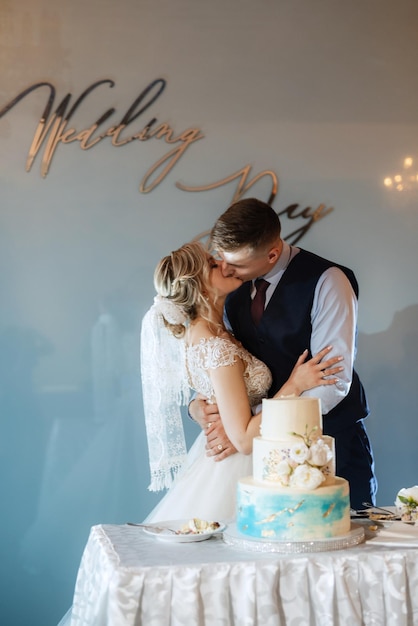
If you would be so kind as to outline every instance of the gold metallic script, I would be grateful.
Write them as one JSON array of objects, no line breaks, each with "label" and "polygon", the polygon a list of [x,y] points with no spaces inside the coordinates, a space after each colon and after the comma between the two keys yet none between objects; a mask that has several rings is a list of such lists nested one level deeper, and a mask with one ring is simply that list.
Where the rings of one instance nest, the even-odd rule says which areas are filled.
[{"label": "gold metallic script", "polygon": [[[320,204],[316,209],[312,209],[312,207],[307,207],[297,212],[299,205],[297,204],[293,204],[276,213],[280,216],[286,215],[288,219],[295,219],[301,217],[306,221],[301,226],[290,233],[283,234],[283,238],[289,243],[294,245],[307,233],[314,223],[320,220],[334,210],[333,207],[326,208],[324,204]],[[196,235],[194,239],[198,240],[206,238],[210,235],[210,229]],[[215,183],[209,187],[201,187],[193,189],[195,191],[203,191],[210,188],[211,189],[222,184],[223,180],[219,183]],[[252,185],[247,185],[246,190],[251,186]],[[270,197],[269,203],[270,205],[272,201]],[[187,191],[192,191],[188,187]],[[236,199],[239,199],[239,195]]]},{"label": "gold metallic script", "polygon": [[[141,129],[128,136],[124,135],[127,128],[155,102],[165,88],[166,82],[162,79],[157,79],[150,83],[138,96],[118,123],[113,125],[99,133],[99,129],[110,116],[115,113],[115,108],[109,108],[89,127],[80,131],[68,125],[75,112],[91,92],[104,85],[113,88],[115,84],[112,80],[104,79],[94,83],[85,90],[70,107],[71,94],[66,95],[51,116],[56,93],[55,87],[50,83],[45,82],[37,83],[26,89],[0,111],[0,117],[6,113],[16,104],[34,90],[46,87],[50,90],[46,105],[35,132],[26,163],[26,170],[30,171],[34,161],[42,146],[44,147],[41,165],[41,176],[46,177],[49,171],[52,159],[59,144],[68,144],[78,141],[81,149],[88,150],[95,146],[105,138],[109,137],[113,146],[118,147],[126,145],[135,140],[146,141],[152,138],[163,139],[166,143],[176,145],[146,172],[140,186],[141,192],[147,193],[160,183],[192,144],[204,137],[199,128],[188,128],[177,135],[167,122],[157,123],[156,117],[150,118]],[[164,169],[148,184],[147,182],[162,164]]]},{"label": "gold metallic script", "polygon": [[[68,93],[52,113],[57,90],[52,83],[46,82],[38,82],[25,89],[0,110],[0,118],[7,114],[12,108],[27,96],[36,90],[45,88],[49,90],[45,107],[36,128],[26,161],[26,171],[30,171],[37,156],[43,148],[40,168],[41,176],[45,178],[50,170],[52,160],[59,145],[77,142],[82,150],[89,150],[106,138],[110,138],[112,146],[117,147],[125,146],[135,140],[143,142],[153,139],[162,139],[165,143],[173,146],[168,152],[150,166],[140,182],[139,189],[141,193],[148,193],[163,181],[192,145],[205,137],[200,128],[188,128],[176,134],[173,128],[166,122],[158,122],[157,117],[151,117],[137,130],[130,135],[127,128],[151,107],[160,96],[166,86],[166,80],[159,78],[151,82],[138,96],[117,123],[103,129],[104,123],[116,112],[115,108],[107,108],[90,127],[79,130],[69,124],[77,110],[92,92],[103,86],[111,88],[115,86],[114,80],[106,79],[96,81],[88,87],[71,104],[72,94]],[[201,192],[215,189],[236,181],[236,187],[232,197],[232,202],[239,200],[256,183],[262,179],[267,179],[269,187],[268,204],[272,204],[278,190],[278,177],[272,170],[265,170],[251,177],[252,166],[247,164],[234,173],[218,181],[198,186],[189,185],[179,182],[174,183],[179,190],[190,192]],[[295,243],[301,239],[315,222],[321,219],[334,209],[321,204],[315,209],[308,207],[298,212],[299,204],[293,204],[277,213],[292,220],[301,217],[305,220],[304,224],[285,237],[290,243]],[[207,234],[202,233],[199,238]]]},{"label": "gold metallic script", "polygon": [[[100,131],[100,127],[115,113],[115,108],[108,108],[90,127],[80,130],[69,126],[70,120],[86,98],[95,90],[105,85],[113,89],[115,82],[109,79],[103,79],[92,84],[71,104],[72,94],[68,93],[62,100],[51,115],[56,93],[55,87],[49,82],[39,82],[29,87],[19,94],[0,111],[0,118],[4,115],[20,101],[34,91],[45,87],[49,89],[49,95],[42,115],[37,126],[29,151],[26,163],[26,170],[30,171],[35,159],[43,146],[43,152],[40,171],[42,177],[46,177],[50,169],[51,163],[59,144],[68,144],[78,141],[82,150],[91,149],[104,139],[109,137],[114,148],[124,146],[135,140],[143,142],[153,138],[163,140],[174,147],[148,169],[141,181],[139,188],[142,194],[150,192],[164,179],[192,144],[205,137],[199,128],[189,128],[177,134],[167,122],[158,123],[157,118],[152,117],[141,128],[128,136],[126,132],[128,127],[154,103],[165,89],[166,83],[165,79],[155,79],[138,96],[118,123]],[[237,198],[241,195],[261,178],[269,175],[272,179],[272,197],[277,193],[277,177],[272,171],[260,173],[249,182],[244,173],[241,178],[239,188],[233,198]],[[209,185],[207,189],[218,187],[234,179],[237,175],[233,175],[223,181]],[[248,176],[250,165],[245,168]],[[179,188],[185,188],[179,183]]]}]

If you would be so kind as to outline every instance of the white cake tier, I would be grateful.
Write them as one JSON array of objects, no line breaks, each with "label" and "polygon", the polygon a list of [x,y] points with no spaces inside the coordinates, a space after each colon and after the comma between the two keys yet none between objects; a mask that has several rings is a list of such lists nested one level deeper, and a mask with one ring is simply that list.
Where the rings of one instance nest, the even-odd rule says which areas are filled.
[{"label": "white cake tier", "polygon": [[289,439],[290,433],[295,432],[300,434],[316,432],[318,435],[322,434],[322,420],[320,398],[290,397],[289,398],[267,399],[263,399],[262,404],[262,418],[260,432],[263,438],[280,440]]},{"label": "white cake tier", "polygon": [[[303,440],[294,437],[282,441],[266,439],[263,437],[258,437],[253,440],[253,476],[256,481],[263,482],[263,481],[280,486],[289,478],[283,471],[283,462],[287,463],[291,467],[297,467],[297,462],[292,459],[292,455],[296,456],[295,451],[295,447]],[[334,484],[335,470],[335,453],[334,438],[323,435],[319,438],[322,443],[315,444],[321,448],[318,452],[322,452],[322,458],[312,456],[312,462],[319,461],[319,465],[324,476],[323,486]],[[329,454],[325,461],[325,454],[328,449]],[[327,449],[323,447],[327,445]]]},{"label": "white cake tier", "polygon": [[251,477],[247,477],[238,481],[237,500],[237,528],[242,534],[257,538],[281,541],[298,541],[317,540],[346,535],[350,529],[350,510],[348,481],[336,476],[334,485],[322,486],[314,490],[290,489],[286,487],[281,488],[265,483],[259,483]]}]

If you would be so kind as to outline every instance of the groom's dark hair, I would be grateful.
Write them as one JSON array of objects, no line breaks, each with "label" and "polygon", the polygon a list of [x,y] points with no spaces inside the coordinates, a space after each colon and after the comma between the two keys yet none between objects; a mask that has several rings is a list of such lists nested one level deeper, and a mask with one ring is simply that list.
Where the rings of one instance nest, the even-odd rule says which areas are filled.
[{"label": "groom's dark hair", "polygon": [[233,251],[245,246],[255,249],[269,245],[280,238],[281,228],[279,217],[271,206],[255,198],[245,198],[234,203],[218,218],[211,232],[210,240],[212,248],[228,251]]}]

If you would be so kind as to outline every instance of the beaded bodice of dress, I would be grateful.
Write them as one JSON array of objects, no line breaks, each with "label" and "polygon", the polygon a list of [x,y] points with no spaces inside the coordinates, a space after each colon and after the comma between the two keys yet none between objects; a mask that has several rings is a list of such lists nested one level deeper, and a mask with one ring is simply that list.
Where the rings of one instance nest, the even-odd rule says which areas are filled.
[{"label": "beaded bodice of dress", "polygon": [[186,360],[189,384],[195,391],[202,394],[212,402],[216,402],[214,390],[207,370],[232,365],[240,358],[244,365],[244,379],[251,407],[259,403],[266,394],[271,385],[272,379],[270,371],[266,365],[247,351],[240,345],[225,337],[214,337],[208,339],[202,338],[197,344],[186,346]]}]

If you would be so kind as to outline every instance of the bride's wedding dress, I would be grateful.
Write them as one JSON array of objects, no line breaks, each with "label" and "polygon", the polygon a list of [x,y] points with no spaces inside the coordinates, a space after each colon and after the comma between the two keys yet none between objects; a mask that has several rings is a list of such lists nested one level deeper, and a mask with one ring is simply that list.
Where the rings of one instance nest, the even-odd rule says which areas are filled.
[{"label": "bride's wedding dress", "polygon": [[[213,458],[206,455],[204,432],[197,437],[187,456],[186,464],[167,493],[147,517],[145,522],[153,522],[196,517],[213,521],[229,521],[235,516],[236,486],[238,479],[252,473],[252,456],[236,453],[219,462],[215,462]],[[238,358],[244,363],[244,379],[251,406],[259,404],[271,385],[271,375],[267,366],[227,337],[213,337],[209,339],[201,339],[199,343],[186,347],[186,362],[190,386],[214,403],[216,400],[208,371],[222,366],[232,366]]]},{"label": "bride's wedding dress", "polygon": [[[173,484],[166,494],[144,521],[154,522],[197,517],[211,521],[230,521],[235,517],[236,485],[238,479],[252,473],[252,455],[234,454],[218,463],[206,455],[205,438],[203,431],[197,438],[188,453],[186,463]],[[197,344],[186,348],[187,368],[190,386],[214,403],[216,401],[208,370],[220,367],[233,365],[240,358],[244,365],[244,379],[251,407],[256,406],[266,395],[271,383],[271,374],[267,366],[227,337],[213,337],[209,339],[203,339]],[[57,626],[70,626],[72,614],[71,608]]]}]

